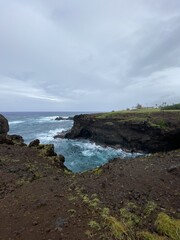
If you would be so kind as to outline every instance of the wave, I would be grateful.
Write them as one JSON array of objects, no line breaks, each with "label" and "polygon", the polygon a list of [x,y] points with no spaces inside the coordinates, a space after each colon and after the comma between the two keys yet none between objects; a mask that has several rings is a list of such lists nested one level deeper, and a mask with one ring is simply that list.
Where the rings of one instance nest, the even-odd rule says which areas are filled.
[{"label": "wave", "polygon": [[61,128],[57,128],[59,129],[49,130],[51,131],[41,133],[36,135],[36,139],[37,138],[43,143],[47,143],[51,141],[55,141],[54,136],[66,130],[67,129]]},{"label": "wave", "polygon": [[86,157],[90,157],[97,156],[103,158],[108,158],[119,157],[117,156],[124,158],[132,158],[143,155],[143,154],[136,152],[138,153],[133,153],[127,152],[119,148],[120,149],[116,149],[109,147],[105,147],[95,144],[97,143],[85,142],[76,142],[74,145],[78,146],[81,150],[82,151],[82,155]]},{"label": "wave", "polygon": [[36,121],[40,123],[49,122],[56,122],[54,121],[56,117],[57,118],[59,116],[49,116],[47,117],[42,117],[36,120]]},{"label": "wave", "polygon": [[54,120],[60,116],[55,115],[57,116],[51,116],[41,117],[38,119],[35,120],[40,123],[51,122],[55,123],[67,121],[69,117],[70,116],[62,116],[60,117],[64,119],[56,121]]},{"label": "wave", "polygon": [[24,121],[20,120],[18,121],[9,121],[9,124],[12,125],[17,124],[24,123]]}]

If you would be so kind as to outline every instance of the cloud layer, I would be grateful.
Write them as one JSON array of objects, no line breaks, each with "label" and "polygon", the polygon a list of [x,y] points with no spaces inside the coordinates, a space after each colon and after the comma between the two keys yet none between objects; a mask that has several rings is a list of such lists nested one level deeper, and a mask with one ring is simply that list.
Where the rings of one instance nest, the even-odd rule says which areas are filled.
[{"label": "cloud layer", "polygon": [[158,104],[165,101],[170,103],[180,101],[180,41],[180,0],[134,0],[111,0],[88,1],[84,0],[50,0],[34,0],[30,1],[24,0],[0,0],[0,91],[1,111],[45,111],[49,110],[70,111],[95,111],[114,110],[133,106],[139,103],[146,105]]}]

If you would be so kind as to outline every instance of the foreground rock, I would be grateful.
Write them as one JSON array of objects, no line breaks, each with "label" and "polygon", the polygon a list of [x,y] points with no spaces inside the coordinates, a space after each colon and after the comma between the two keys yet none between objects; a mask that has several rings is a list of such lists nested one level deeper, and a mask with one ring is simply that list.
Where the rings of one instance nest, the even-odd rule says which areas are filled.
[{"label": "foreground rock", "polygon": [[112,146],[118,145],[117,146],[131,150],[151,152],[164,151],[180,148],[180,111],[168,111],[140,112],[135,112],[125,112],[104,114],[100,114],[78,115],[74,117],[74,125],[70,132],[65,135],[66,138],[86,138],[95,141],[95,142]]},{"label": "foreground rock", "polygon": [[7,134],[9,130],[9,126],[8,121],[4,116],[0,114],[0,143],[3,143],[6,138]]}]

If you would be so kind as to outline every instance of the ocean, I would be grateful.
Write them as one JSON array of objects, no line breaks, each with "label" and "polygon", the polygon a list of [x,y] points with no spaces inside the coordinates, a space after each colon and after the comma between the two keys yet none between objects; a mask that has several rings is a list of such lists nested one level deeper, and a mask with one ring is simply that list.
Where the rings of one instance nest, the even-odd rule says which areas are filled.
[{"label": "ocean", "polygon": [[69,129],[73,126],[73,120],[62,120],[58,121],[54,119],[59,116],[66,118],[67,117],[72,117],[78,114],[82,114],[82,112],[11,112],[1,113],[8,119],[10,128],[9,134],[17,134],[22,136],[27,144],[33,140],[38,138],[42,144],[54,144],[56,153],[64,155],[65,159],[65,164],[68,168],[74,172],[82,172],[88,170],[93,169],[102,165],[106,163],[110,160],[116,157],[126,158],[135,157],[141,154],[135,153],[131,154],[120,149],[115,149],[108,147],[103,147],[87,140],[78,140],[58,139],[54,139],[55,135]]}]

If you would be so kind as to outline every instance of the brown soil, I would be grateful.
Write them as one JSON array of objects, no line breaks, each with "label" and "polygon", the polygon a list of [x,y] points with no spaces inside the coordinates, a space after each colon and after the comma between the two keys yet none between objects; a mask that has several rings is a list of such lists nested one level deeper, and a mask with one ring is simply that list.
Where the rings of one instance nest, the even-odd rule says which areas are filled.
[{"label": "brown soil", "polygon": [[11,145],[0,144],[0,239],[5,240],[31,240],[35,239],[42,240],[62,240],[111,239],[120,239],[114,235],[108,219],[105,214],[114,218],[123,223],[126,232],[121,239],[138,239],[137,233],[142,230],[147,230],[150,232],[156,232],[154,223],[159,212],[165,212],[170,216],[176,218],[180,218],[180,150],[164,153],[160,153],[145,157],[128,160],[115,159],[101,168],[88,172],[80,174],[74,174],[54,166],[51,158],[41,156],[41,152],[35,148],[31,148]]}]

